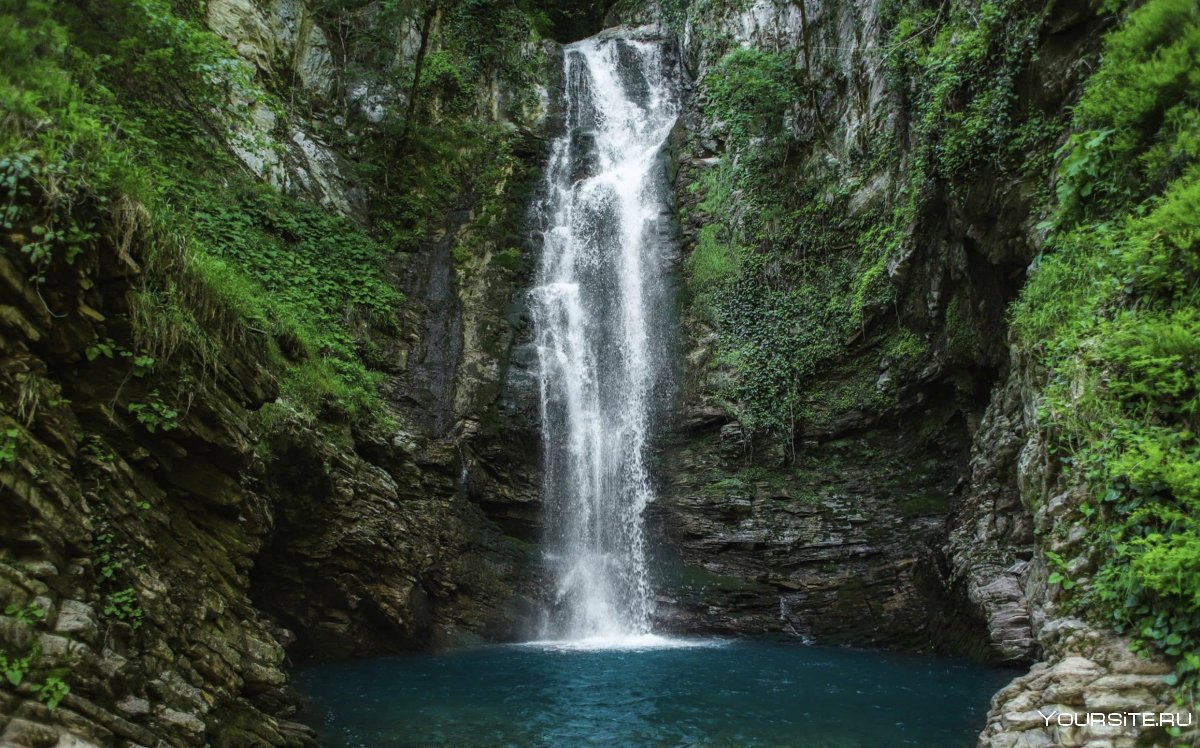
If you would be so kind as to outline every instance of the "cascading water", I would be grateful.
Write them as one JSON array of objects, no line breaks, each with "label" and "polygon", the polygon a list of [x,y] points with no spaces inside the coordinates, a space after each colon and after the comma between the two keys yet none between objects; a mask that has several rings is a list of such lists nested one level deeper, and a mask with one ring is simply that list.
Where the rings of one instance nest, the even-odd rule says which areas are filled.
[{"label": "cascading water", "polygon": [[322,745],[388,748],[414,745],[465,746],[685,745],[956,746],[973,744],[993,691],[1016,674],[945,660],[747,640],[671,639],[651,634],[652,612],[641,514],[652,498],[646,461],[647,443],[659,406],[669,402],[673,301],[668,270],[677,252],[670,234],[663,144],[676,118],[671,53],[647,31],[620,30],[565,48],[563,132],[554,142],[543,192],[532,208],[545,242],[532,302],[539,355],[550,556],[559,594],[543,639],[516,647],[475,647],[442,656],[316,665],[297,677],[316,708],[308,711]]},{"label": "cascading water", "polygon": [[542,198],[536,207],[544,231],[542,258],[533,295],[545,460],[544,496],[549,510],[549,551],[558,582],[555,618],[548,634],[566,639],[621,640],[649,633],[652,612],[642,515],[652,496],[646,465],[647,438],[657,400],[667,383],[668,317],[671,302],[666,270],[672,246],[666,222],[668,200],[662,151],[678,113],[675,73],[662,44],[647,30],[624,30],[569,45],[564,52],[563,133],[553,141]]}]

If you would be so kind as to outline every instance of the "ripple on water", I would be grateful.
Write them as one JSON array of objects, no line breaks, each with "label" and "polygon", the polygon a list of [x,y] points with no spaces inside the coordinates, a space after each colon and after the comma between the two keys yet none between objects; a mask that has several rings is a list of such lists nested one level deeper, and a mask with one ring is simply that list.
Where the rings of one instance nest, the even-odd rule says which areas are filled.
[{"label": "ripple on water", "polygon": [[745,641],[632,637],[580,642],[549,641],[314,666],[297,673],[297,685],[312,701],[308,716],[325,748],[438,748],[621,746],[757,746],[776,748],[971,748],[984,721],[989,699],[1014,673],[947,658]]}]

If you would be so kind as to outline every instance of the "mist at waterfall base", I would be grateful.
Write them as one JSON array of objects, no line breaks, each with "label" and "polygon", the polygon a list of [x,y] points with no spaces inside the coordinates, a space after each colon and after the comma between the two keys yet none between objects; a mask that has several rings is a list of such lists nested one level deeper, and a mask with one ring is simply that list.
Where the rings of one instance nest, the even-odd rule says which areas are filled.
[{"label": "mist at waterfall base", "polygon": [[991,694],[1013,674],[962,662],[922,656],[834,649],[768,642],[676,640],[653,631],[653,584],[641,514],[654,497],[646,460],[650,437],[671,387],[671,342],[677,334],[670,276],[675,255],[663,147],[679,115],[677,66],[667,45],[650,29],[622,29],[564,48],[561,134],[551,142],[544,182],[532,210],[533,233],[541,239],[540,265],[530,297],[539,365],[539,401],[543,435],[546,575],[552,582],[538,641],[408,657],[311,666],[298,674],[297,685],[313,702],[308,714],[323,746],[514,746],[790,746],[798,748],[957,747],[973,746]]},{"label": "mist at waterfall base", "polygon": [[315,666],[298,674],[298,684],[313,702],[311,722],[325,748],[477,747],[671,746],[833,748],[916,746],[923,748],[970,748],[983,724],[991,694],[1012,678],[1014,673],[936,657],[744,641],[698,647],[615,650],[581,650],[539,645],[494,646],[439,654]]}]

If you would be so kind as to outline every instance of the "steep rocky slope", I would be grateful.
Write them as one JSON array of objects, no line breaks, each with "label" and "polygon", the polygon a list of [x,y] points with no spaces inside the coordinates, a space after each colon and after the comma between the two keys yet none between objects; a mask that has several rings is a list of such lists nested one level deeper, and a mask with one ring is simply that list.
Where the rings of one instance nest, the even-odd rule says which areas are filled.
[{"label": "steep rocky slope", "polygon": [[[7,684],[0,692],[0,740],[19,745],[305,745],[287,682],[288,660],[427,648],[520,635],[540,593],[536,391],[524,299],[532,267],[522,220],[556,113],[557,40],[582,37],[605,23],[655,21],[676,37],[688,108],[670,144],[681,240],[679,407],[655,454],[658,609],[664,627],[687,632],[776,633],[827,642],[960,652],[1033,669],[997,695],[981,745],[1170,745],[1168,733],[1049,727],[1042,712],[1166,708],[1195,682],[1191,533],[1194,396],[1195,165],[1194,7],[1178,0],[1128,4],[916,1],[519,3],[234,0],[49,3],[30,0],[20,16],[3,15],[3,128],[0,329],[0,647]],[[1124,35],[1101,57],[1103,38],[1115,28]],[[1136,315],[1169,315],[1154,328]]]},{"label": "steep rocky slope", "polygon": [[[470,58],[461,46],[466,24],[488,22],[452,5],[215,1],[193,8],[162,3],[74,4],[57,16],[42,2],[3,18],[4,44],[14,62],[5,77],[4,229],[0,307],[4,448],[0,470],[0,648],[7,677],[0,703],[0,741],[7,745],[300,745],[312,741],[297,722],[286,670],[295,659],[410,650],[515,636],[529,616],[529,548],[538,516],[531,390],[504,389],[528,262],[519,228],[539,159],[545,95],[504,65],[541,77],[546,54],[536,30],[596,23],[585,4],[540,15],[513,10],[489,31],[512,34]],[[73,145],[59,162],[55,134]]]},{"label": "steep rocky slope", "polygon": [[[686,256],[684,397],[677,427],[663,439],[661,502],[652,510],[665,542],[662,610],[666,624],[683,630],[783,632],[823,642],[878,643],[974,654],[998,662],[1039,664],[998,695],[982,745],[1191,744],[1165,728],[1056,728],[1035,711],[1192,710],[1189,692],[1172,687],[1190,672],[1187,583],[1142,590],[1105,561],[1130,546],[1108,544],[1096,503],[1125,501],[1187,502],[1192,488],[1181,478],[1162,494],[1164,474],[1096,485],[1095,472],[1076,469],[1083,459],[1122,461],[1121,446],[1099,458],[1078,426],[1098,414],[1078,370],[1066,375],[1062,361],[1106,362],[1095,353],[1063,353],[1079,339],[1010,335],[1011,305],[1025,291],[1015,324],[1059,336],[1036,306],[1108,272],[1084,238],[1071,277],[1041,276],[1027,288],[1028,271],[1063,245],[1058,235],[1087,201],[1097,171],[1079,173],[1087,152],[1124,125],[1122,153],[1138,153],[1137,137],[1174,139],[1185,151],[1190,126],[1163,125],[1167,135],[1151,136],[1154,113],[1195,100],[1183,63],[1162,62],[1151,84],[1115,65],[1153,66],[1158,43],[1189,50],[1196,18],[1181,2],[1119,9],[1086,3],[799,3],[795,2],[619,4],[625,18],[654,19],[676,28],[693,82],[692,108],[678,139],[678,202]],[[1090,101],[1093,132],[1071,137],[1071,106],[1090,82],[1106,31],[1123,20],[1122,35]],[[1186,564],[1186,528],[1174,524],[1124,525],[1126,534],[1178,533],[1173,564]],[[1155,291],[1127,289],[1093,313],[1105,317],[1122,304],[1155,303]],[[1186,223],[1160,225],[1185,254],[1195,235]],[[1158,354],[1189,371],[1195,350],[1184,344]],[[1124,206],[1095,197],[1094,222],[1118,215]],[[1138,395],[1174,403],[1179,390],[1149,384]],[[1149,428],[1141,403],[1118,428]],[[1150,176],[1146,193],[1185,171],[1181,166]],[[1100,388],[1129,372],[1109,364]],[[1160,261],[1134,250],[1132,263]],[[1129,278],[1154,273],[1132,264]],[[1137,335],[1171,335],[1149,327]]]},{"label": "steep rocky slope", "polygon": [[[973,602],[955,602],[969,572],[949,566],[934,553],[964,495],[986,491],[984,466],[972,467],[972,440],[1008,438],[987,410],[1009,368],[1004,316],[1038,247],[1035,204],[1048,166],[967,143],[956,157],[981,168],[945,172],[935,160],[941,152],[919,122],[922,79],[894,58],[901,7],[837,2],[809,6],[760,2],[748,6],[711,4],[682,16],[681,46],[696,85],[678,156],[681,226],[691,254],[684,266],[687,351],[682,428],[663,450],[664,486],[657,519],[687,562],[717,576],[686,582],[678,615],[686,626],[736,629],[752,613],[761,629],[790,631],[828,641],[888,643],[984,653],[988,622]],[[978,55],[1007,40],[1017,51],[994,62],[1012,67],[1008,86],[1020,119],[1059,119],[1080,84],[1085,59],[1094,52],[1099,23],[1081,7],[1061,6],[1043,18],[1015,6],[1006,24],[994,24]],[[1011,567],[1030,560],[1033,522],[1022,518],[1013,492],[1000,488],[1003,558],[973,558],[969,564]],[[1035,652],[1027,629],[998,635],[995,659],[1021,661]],[[1020,630],[1023,614],[1011,611],[1005,623]],[[1007,470],[997,470],[996,480],[1016,480]]]}]

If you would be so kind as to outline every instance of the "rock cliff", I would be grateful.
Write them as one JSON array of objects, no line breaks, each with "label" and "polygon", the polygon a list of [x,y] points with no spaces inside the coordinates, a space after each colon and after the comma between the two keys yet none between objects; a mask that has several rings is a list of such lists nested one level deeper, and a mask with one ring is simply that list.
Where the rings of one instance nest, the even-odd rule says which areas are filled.
[{"label": "rock cliff", "polygon": [[[434,648],[527,634],[544,584],[535,548],[540,529],[536,388],[525,295],[533,267],[524,216],[554,121],[560,43],[620,22],[661,24],[685,68],[685,112],[668,146],[681,242],[679,401],[653,455],[657,500],[650,510],[660,625],[673,631],[775,634],[813,641],[952,652],[1032,669],[996,695],[980,746],[1187,745],[1194,735],[1047,725],[1038,713],[1173,708],[1187,630],[1174,620],[1116,631],[1070,594],[1102,576],[1097,488],[1059,452],[1064,427],[1044,418],[1064,378],[1041,343],[1014,334],[1012,306],[1057,247],[1047,243],[1073,185],[1059,163],[1104,141],[1074,141],[1072,106],[1102,63],[1102,39],[1131,15],[1116,3],[881,0],[501,4],[293,0],[210,0],[194,7],[154,1],[30,3],[0,88],[6,105],[0,272],[0,658],[0,741],[7,745],[308,745],[287,670],[302,659]],[[1170,159],[1127,147],[1165,170],[1150,186],[1161,191],[1193,158],[1184,146]],[[1134,308],[1188,286],[1142,291],[1142,257],[1122,298]],[[1182,29],[1194,21],[1176,4],[1164,25]],[[1148,75],[1186,103],[1188,87]],[[58,110],[11,93],[29,86]],[[1104,172],[1080,156],[1069,173]],[[1158,117],[1182,133],[1190,119]]]},{"label": "rock cliff", "polygon": [[[333,16],[327,3],[214,0],[172,28],[237,72],[229,109],[215,108],[197,135],[226,171],[224,204],[186,206],[213,221],[191,234],[174,234],[150,205],[121,192],[61,192],[8,162],[0,324],[5,455],[0,468],[0,649],[8,678],[0,699],[0,741],[5,745],[307,745],[313,741],[298,722],[287,670],[303,659],[415,650],[516,637],[530,615],[530,544],[538,521],[532,391],[510,386],[509,351],[524,325],[520,307],[529,262],[520,230],[546,115],[534,89],[484,75],[468,84],[473,100],[449,128],[476,121],[490,152],[487,172],[461,169],[454,154],[423,154],[442,184],[405,187],[433,220],[415,231],[393,234],[380,274],[393,289],[386,321],[358,318],[353,306],[367,290],[347,284],[340,318],[381,397],[370,417],[336,387],[297,379],[296,370],[339,353],[284,325],[279,306],[258,317],[247,313],[236,287],[226,288],[197,256],[229,237],[225,259],[239,263],[254,241],[302,254],[314,238],[278,222],[281,214],[241,213],[237,203],[257,179],[282,197],[252,197],[261,212],[283,199],[293,212],[321,206],[315,221],[345,246],[397,218],[384,187],[365,178],[380,157],[372,142],[396,143],[395,119],[413,115],[405,90],[435,111],[447,94],[440,80],[414,93],[410,86],[418,58],[446,50],[461,18],[422,17],[418,4],[388,24],[376,2]],[[31,255],[28,242],[53,221],[88,227],[70,254]],[[117,36],[154,19],[114,15],[99,27]],[[397,30],[381,56],[364,36],[371,24]],[[318,255],[293,271],[331,283]],[[519,47],[537,66],[545,54],[533,36]],[[278,283],[269,270],[254,293],[269,299]],[[247,221],[266,227],[248,240]],[[568,13],[562,23],[591,23]],[[85,53],[91,40],[71,38]]]},{"label": "rock cliff", "polygon": [[1181,710],[1170,663],[1098,622],[1066,592],[1095,569],[1094,488],[1061,467],[1060,433],[1044,419],[1045,362],[1028,342],[1009,336],[1009,309],[1046,246],[1045,216],[1053,212],[1054,154],[1068,133],[1068,111],[1087,81],[1112,18],[1087,3],[930,5],[868,2],[757,2],[618,4],[617,16],[673,26],[692,80],[691,107],[676,141],[678,206],[685,252],[683,395],[676,424],[662,440],[660,499],[651,516],[663,539],[660,609],[665,625],[684,631],[779,632],[825,643],[869,643],[957,652],[1011,664],[1036,663],[1031,671],[997,695],[981,746],[1191,744],[1161,728],[1055,727],[1036,716],[1041,711]]}]

